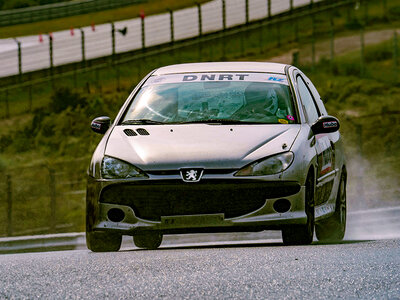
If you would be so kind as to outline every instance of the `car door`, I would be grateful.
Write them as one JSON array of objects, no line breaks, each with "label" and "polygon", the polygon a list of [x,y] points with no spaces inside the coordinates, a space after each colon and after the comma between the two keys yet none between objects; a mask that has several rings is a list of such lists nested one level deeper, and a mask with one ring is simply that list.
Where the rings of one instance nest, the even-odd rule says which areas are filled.
[{"label": "car door", "polygon": [[[322,204],[329,200],[332,190],[335,177],[334,166],[334,159],[335,157],[330,136],[330,134],[318,134],[314,137],[314,147],[317,156],[315,200],[315,205],[317,206]],[[310,80],[300,74],[296,74],[296,81],[304,112],[307,122],[310,126],[322,115],[326,115],[326,109],[318,107],[316,98],[312,91],[313,86],[310,86]]]}]

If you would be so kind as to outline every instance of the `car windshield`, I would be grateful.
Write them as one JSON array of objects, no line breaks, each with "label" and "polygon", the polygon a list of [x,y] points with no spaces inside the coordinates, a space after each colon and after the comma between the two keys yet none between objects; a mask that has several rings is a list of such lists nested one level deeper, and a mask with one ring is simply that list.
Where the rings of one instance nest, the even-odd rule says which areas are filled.
[{"label": "car windshield", "polygon": [[150,77],[138,92],[128,108],[121,123],[126,124],[202,123],[252,123],[275,124],[293,124],[297,120],[290,90],[284,75],[261,73],[238,74],[234,73],[195,73],[193,74],[179,74]]}]

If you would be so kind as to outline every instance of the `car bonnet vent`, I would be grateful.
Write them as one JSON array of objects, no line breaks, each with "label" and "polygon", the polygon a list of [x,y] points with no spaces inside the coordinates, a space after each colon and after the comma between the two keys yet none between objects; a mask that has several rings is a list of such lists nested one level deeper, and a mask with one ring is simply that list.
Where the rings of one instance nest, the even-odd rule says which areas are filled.
[{"label": "car bonnet vent", "polygon": [[138,134],[143,135],[149,135],[149,133],[146,129],[140,128],[138,128],[137,131]]},{"label": "car bonnet vent", "polygon": [[137,136],[137,134],[134,130],[130,129],[124,129],[123,132],[128,136]]}]

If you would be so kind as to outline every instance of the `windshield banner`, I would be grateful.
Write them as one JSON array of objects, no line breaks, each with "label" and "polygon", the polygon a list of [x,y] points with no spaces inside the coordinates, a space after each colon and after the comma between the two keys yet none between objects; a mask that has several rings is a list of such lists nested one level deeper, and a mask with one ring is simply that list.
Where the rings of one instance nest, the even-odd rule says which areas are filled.
[{"label": "windshield banner", "polygon": [[227,82],[232,81],[260,82],[267,82],[288,85],[287,79],[285,75],[278,74],[264,73],[247,73],[239,72],[231,73],[206,73],[176,74],[156,76],[152,76],[145,82],[144,86],[159,84],[174,83],[197,82],[219,82],[223,81]]}]

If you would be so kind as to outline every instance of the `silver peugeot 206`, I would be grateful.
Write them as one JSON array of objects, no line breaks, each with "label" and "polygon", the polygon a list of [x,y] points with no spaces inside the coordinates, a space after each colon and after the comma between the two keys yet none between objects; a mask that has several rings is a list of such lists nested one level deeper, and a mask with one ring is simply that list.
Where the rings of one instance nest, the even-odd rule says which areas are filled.
[{"label": "silver peugeot 206", "polygon": [[288,245],[311,244],[315,228],[317,240],[342,240],[346,225],[346,168],[338,120],[328,114],[314,85],[300,70],[291,65],[255,62],[220,62],[171,65],[154,70],[143,79],[131,93],[113,122],[105,116],[94,119],[90,128],[104,136],[95,151],[88,170],[86,236],[88,248],[94,251],[119,251],[123,235],[131,235],[137,247],[154,249],[160,246],[164,234],[235,232],[250,232],[268,230],[281,230],[283,243]]}]

